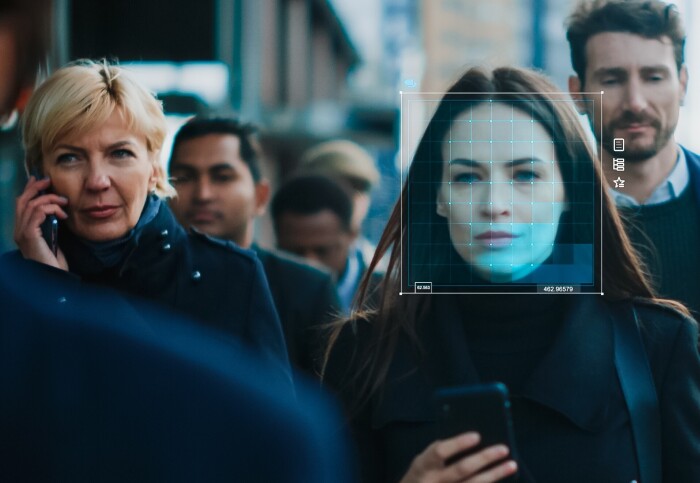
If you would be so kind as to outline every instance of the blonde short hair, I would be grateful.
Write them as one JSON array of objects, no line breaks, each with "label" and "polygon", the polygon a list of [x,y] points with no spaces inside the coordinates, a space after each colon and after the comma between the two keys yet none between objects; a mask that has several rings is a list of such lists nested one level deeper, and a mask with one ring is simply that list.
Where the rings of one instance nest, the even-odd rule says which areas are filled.
[{"label": "blonde short hair", "polygon": [[144,135],[149,153],[153,154],[152,161],[156,166],[157,181],[155,191],[161,197],[173,196],[175,191],[168,181],[166,173],[156,154],[160,151],[167,133],[167,126],[161,103],[150,92],[137,82],[122,68],[104,61],[80,60],[67,65],[53,73],[33,94],[28,103],[22,119],[22,139],[26,155],[25,164],[28,173],[41,172],[43,152],[50,149],[67,134],[84,133],[106,121],[116,109],[120,109],[130,129]]},{"label": "blonde short hair", "polygon": [[380,180],[380,175],[372,155],[359,145],[347,140],[334,140],[319,144],[309,149],[302,155],[299,172],[303,174],[315,174],[338,178],[350,184],[353,190],[363,193],[367,193],[372,189],[377,186]]}]

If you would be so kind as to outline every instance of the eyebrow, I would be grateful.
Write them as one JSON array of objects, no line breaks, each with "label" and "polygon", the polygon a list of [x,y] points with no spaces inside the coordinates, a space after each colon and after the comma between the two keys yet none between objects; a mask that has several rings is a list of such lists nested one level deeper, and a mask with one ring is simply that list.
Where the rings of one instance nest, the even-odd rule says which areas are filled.
[{"label": "eyebrow", "polygon": [[[539,163],[545,163],[545,161],[539,158],[535,157],[528,157],[524,158],[519,158],[507,161],[504,164],[508,166],[514,167],[526,164]],[[461,158],[457,158],[450,161],[448,165],[460,165],[470,167],[479,167],[486,164],[491,164],[489,163],[482,163],[471,159]]]},{"label": "eyebrow", "polygon": [[[593,78],[599,78],[607,75],[624,76],[628,75],[628,70],[622,67],[603,67],[595,70],[593,73]],[[644,66],[640,68],[640,71],[645,72],[654,72],[658,71],[671,72],[667,65],[659,64],[655,65]]]},{"label": "eyebrow", "polygon": [[[106,150],[110,150],[127,146],[132,146],[135,144],[131,141],[127,140],[122,140],[109,145],[106,148]],[[67,144],[58,144],[54,149],[64,149],[79,152],[84,154],[88,152],[84,149],[79,147]]]},{"label": "eyebrow", "polygon": [[170,165],[170,171],[179,170],[185,170],[193,172],[212,172],[223,171],[227,170],[236,171],[236,168],[231,164],[226,162],[222,162],[208,167],[202,170],[198,169],[192,165],[186,162],[178,161],[173,161]]}]

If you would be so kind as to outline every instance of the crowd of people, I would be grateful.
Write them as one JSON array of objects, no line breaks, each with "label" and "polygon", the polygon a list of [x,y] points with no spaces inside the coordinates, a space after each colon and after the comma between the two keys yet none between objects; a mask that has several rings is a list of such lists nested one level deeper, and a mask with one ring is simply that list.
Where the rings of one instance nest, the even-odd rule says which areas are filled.
[{"label": "crowd of people", "polygon": [[[685,34],[677,8],[660,0],[583,0],[565,25],[573,69],[567,102],[544,74],[520,67],[468,68],[440,99],[411,160],[403,188],[376,247],[362,236],[362,224],[381,176],[370,153],[352,141],[334,140],[314,146],[300,157],[297,171],[277,187],[265,177],[256,127],[231,116],[194,116],[177,131],[166,169],[159,161],[167,130],[162,104],[121,66],[102,60],[76,60],[54,71],[35,89],[32,84],[49,46],[45,31],[52,5],[48,0],[0,1],[0,107],[4,118],[19,108],[27,183],[16,199],[14,238],[18,249],[0,256],[0,480],[11,481],[490,482],[700,482],[700,360],[697,317],[700,307],[700,199],[700,157],[676,142],[673,136],[689,82],[684,56]],[[507,388],[514,440],[484,446],[476,427],[441,435],[434,394],[441,389],[499,382]],[[491,294],[490,290],[558,282],[599,280],[601,294]],[[418,281],[479,289],[476,294],[409,294]],[[256,241],[255,223],[270,208],[277,248],[264,248]],[[624,139],[625,185],[619,181],[616,139]],[[576,111],[588,119],[601,151],[591,146]]]}]

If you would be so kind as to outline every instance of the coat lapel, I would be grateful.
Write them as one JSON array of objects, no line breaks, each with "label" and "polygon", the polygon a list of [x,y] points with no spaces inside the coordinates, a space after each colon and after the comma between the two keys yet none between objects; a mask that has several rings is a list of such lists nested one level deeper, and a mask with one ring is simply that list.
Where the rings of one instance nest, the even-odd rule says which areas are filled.
[{"label": "coat lapel", "polygon": [[538,366],[525,386],[523,396],[559,412],[581,428],[595,432],[603,429],[611,392],[614,388],[615,374],[611,317],[608,307],[601,297],[587,296],[577,296],[573,299],[564,324],[551,349]]},{"label": "coat lapel", "polygon": [[[606,303],[598,296],[577,296],[572,298],[562,329],[551,348],[526,383],[522,394],[514,394],[556,411],[581,428],[595,432],[605,428],[608,404],[616,381],[614,362],[611,317]],[[467,349],[466,337],[458,307],[449,297],[440,297],[431,312],[434,316],[418,327],[418,335],[425,350],[422,356],[405,337],[401,338],[387,376],[387,385],[382,397],[374,404],[372,420],[375,429],[393,421],[435,421],[433,395],[436,388],[474,384],[478,384],[480,380]]]}]

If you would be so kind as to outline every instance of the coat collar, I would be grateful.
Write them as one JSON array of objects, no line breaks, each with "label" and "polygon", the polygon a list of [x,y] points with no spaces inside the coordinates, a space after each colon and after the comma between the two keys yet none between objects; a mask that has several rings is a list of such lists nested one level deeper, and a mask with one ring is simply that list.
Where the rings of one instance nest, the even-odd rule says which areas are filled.
[{"label": "coat collar", "polygon": [[[512,398],[523,398],[547,407],[559,413],[581,428],[591,431],[601,430],[605,426],[608,402],[616,380],[614,362],[611,317],[607,303],[599,296],[573,296],[566,314],[566,319],[550,350],[534,371],[521,394],[513,394]],[[438,387],[475,384],[480,382],[467,348],[466,338],[457,305],[447,297],[436,298],[431,318],[419,327],[419,334],[425,350],[423,357],[414,350],[407,340],[401,340],[389,370],[384,397],[373,407],[373,424],[378,427],[392,420],[434,421],[433,391]]]},{"label": "coat collar", "polygon": [[684,153],[685,157],[687,161],[690,178],[690,185],[694,190],[697,202],[700,204],[700,156],[690,151],[682,146],[679,147]]},{"label": "coat collar", "polygon": [[105,270],[100,263],[69,230],[59,232],[59,244],[66,256],[71,272],[81,276],[99,277],[106,273],[120,276],[137,267],[156,266],[175,255],[177,246],[186,236],[184,230],[176,221],[166,202],[161,202],[158,212],[152,220],[143,226],[139,232],[129,240],[126,249],[126,256],[115,269]]}]

